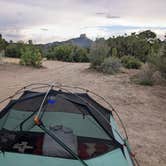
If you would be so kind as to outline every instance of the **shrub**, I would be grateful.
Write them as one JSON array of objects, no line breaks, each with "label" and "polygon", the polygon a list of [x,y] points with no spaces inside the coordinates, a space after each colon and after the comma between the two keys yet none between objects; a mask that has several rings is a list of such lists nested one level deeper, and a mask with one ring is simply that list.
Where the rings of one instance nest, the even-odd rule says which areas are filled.
[{"label": "shrub", "polygon": [[55,59],[64,61],[68,61],[71,62],[72,60],[73,59],[69,56],[72,52],[72,46],[70,45],[60,45],[62,46],[58,46],[53,49],[54,53]]},{"label": "shrub", "polygon": [[141,70],[133,79],[135,82],[144,85],[152,85],[158,83],[156,84],[166,83],[166,43],[164,43],[163,47],[158,54],[154,54],[149,57],[147,65],[146,63]]},{"label": "shrub", "polygon": [[137,59],[137,58],[130,56],[123,56],[121,59],[121,64],[122,62],[123,66],[129,69],[139,69],[141,67],[141,63],[140,60]]},{"label": "shrub", "polygon": [[51,50],[47,50],[49,51],[45,53],[46,58],[49,60],[56,60],[56,57],[53,51],[50,49]]},{"label": "shrub", "polygon": [[39,50],[40,49],[38,49],[35,47],[31,45],[27,46],[25,46],[25,47],[21,49],[21,58],[20,63],[23,65],[31,66],[36,67],[41,67],[42,63],[42,56]]},{"label": "shrub", "polygon": [[12,43],[10,44],[6,47],[5,54],[6,57],[20,58],[21,54],[21,48],[19,44],[16,43]]},{"label": "shrub", "polygon": [[89,60],[87,54],[87,50],[83,48],[76,46],[73,48],[71,55],[70,53],[70,57],[72,57],[72,61],[75,62],[88,62]]},{"label": "shrub", "polygon": [[57,60],[65,61],[70,62],[88,62],[89,60],[87,56],[87,50],[83,48],[77,46],[69,45],[60,45],[62,46],[58,46],[51,48],[50,49],[48,52],[47,57],[48,59]]},{"label": "shrub", "polygon": [[90,49],[89,60],[91,64],[91,67],[97,69],[98,69],[103,62],[106,57],[107,57],[110,50],[108,46],[105,41],[100,39],[101,40],[97,39],[95,43],[93,43]]},{"label": "shrub", "polygon": [[162,76],[166,79],[166,44],[165,44],[158,54],[155,54],[149,57],[148,61],[153,65],[156,70],[160,72]]},{"label": "shrub", "polygon": [[0,64],[4,63],[3,62],[2,60],[4,56],[4,50],[1,50],[0,53]]},{"label": "shrub", "polygon": [[105,61],[101,64],[100,69],[102,72],[110,74],[114,74],[120,71],[120,67],[122,66],[119,59],[114,57],[109,57],[103,60]]},{"label": "shrub", "polygon": [[141,69],[137,75],[132,78],[132,80],[136,83],[143,85],[147,85],[151,86],[155,83],[154,82],[153,76],[155,71],[152,66],[149,65],[151,64],[145,64]]}]

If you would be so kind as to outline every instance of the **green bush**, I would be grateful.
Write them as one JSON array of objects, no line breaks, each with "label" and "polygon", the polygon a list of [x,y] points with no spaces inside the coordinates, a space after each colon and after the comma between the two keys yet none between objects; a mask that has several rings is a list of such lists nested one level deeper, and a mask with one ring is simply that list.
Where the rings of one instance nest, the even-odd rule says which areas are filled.
[{"label": "green bush", "polygon": [[106,57],[108,57],[108,54],[110,50],[107,44],[104,40],[100,39],[99,39],[94,43],[93,43],[90,49],[89,58],[90,64],[91,62],[91,67],[96,69],[100,68],[101,65]]},{"label": "green bush", "polygon": [[6,47],[5,54],[6,57],[20,58],[21,54],[21,48],[20,44],[16,43],[12,43],[10,44]]},{"label": "green bush", "polygon": [[122,62],[123,66],[129,69],[139,69],[141,67],[141,63],[140,60],[137,59],[137,58],[130,56],[123,56],[121,59],[121,64]]},{"label": "green bush", "polygon": [[89,60],[87,54],[87,50],[83,48],[75,46],[76,47],[73,47],[72,53],[70,55],[72,62],[88,62]]},{"label": "green bush", "polygon": [[23,65],[31,66],[36,67],[41,67],[42,63],[42,56],[39,50],[40,49],[38,49],[35,47],[31,45],[26,45],[28,46],[23,46],[25,47],[21,49],[21,58],[20,63]]},{"label": "green bush", "polygon": [[49,51],[45,53],[45,57],[49,60],[56,60],[56,59],[55,55],[53,51],[50,50],[52,49],[48,50]]},{"label": "green bush", "polygon": [[70,62],[88,62],[89,60],[87,56],[87,50],[83,48],[77,46],[69,45],[60,45],[62,46],[58,46],[51,48],[50,49],[46,57],[49,59],[54,60],[58,60]]},{"label": "green bush", "polygon": [[120,60],[117,58],[113,57],[109,57],[103,60],[105,61],[101,64],[100,69],[102,72],[110,74],[114,74],[120,71],[120,67],[122,66]]},{"label": "green bush", "polygon": [[69,56],[72,52],[72,46],[70,45],[61,45],[59,46],[55,46],[50,48],[50,50],[49,50],[47,55],[47,59],[55,60],[68,61],[72,61],[72,58]]},{"label": "green bush", "polygon": [[55,59],[64,61],[68,61],[68,62],[72,61],[72,57],[71,59],[70,55],[72,52],[72,46],[70,45],[61,45],[63,46],[58,46],[53,49],[54,51],[54,53]]}]

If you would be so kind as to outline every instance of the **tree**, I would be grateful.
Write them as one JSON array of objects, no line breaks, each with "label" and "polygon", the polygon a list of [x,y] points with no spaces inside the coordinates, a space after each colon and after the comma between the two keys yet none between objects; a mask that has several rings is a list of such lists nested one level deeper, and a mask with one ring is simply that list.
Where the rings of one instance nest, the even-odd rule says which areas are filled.
[{"label": "tree", "polygon": [[1,33],[0,36],[0,51],[5,50],[5,49],[7,45],[7,42],[4,38],[3,40]]},{"label": "tree", "polygon": [[136,32],[132,32],[131,35],[131,36],[135,36],[136,34]]},{"label": "tree", "polygon": [[95,68],[99,68],[100,66],[103,62],[106,57],[108,57],[108,52],[109,54],[110,49],[107,44],[105,40],[101,39],[97,39],[92,45],[90,49],[89,59],[91,64],[91,67]]},{"label": "tree", "polygon": [[152,51],[157,52],[158,52],[160,45],[161,42],[159,40],[155,39],[151,42],[148,40],[144,38],[138,37],[139,36],[135,33],[130,34],[132,35],[126,36],[118,36],[113,38],[109,38],[107,41],[108,44],[111,49],[112,47],[112,52],[115,47],[117,51],[109,53],[111,54],[109,55],[116,54],[120,58],[126,55],[131,56],[135,56],[133,57],[137,58],[143,62],[146,62],[149,55]]},{"label": "tree", "polygon": [[148,60],[149,60],[148,62],[154,66],[152,67],[156,68],[154,69],[160,72],[162,76],[166,79],[166,42],[165,40],[162,47],[161,47],[159,52],[157,53],[159,54],[154,54],[151,56],[150,56]]},{"label": "tree", "polygon": [[153,32],[150,30],[145,30],[147,31],[140,32],[138,35],[138,37],[143,38],[141,39],[146,39],[147,40],[156,38],[157,35]]},{"label": "tree", "polygon": [[5,54],[3,49],[2,51],[1,49],[0,54],[0,64],[4,63],[2,61],[2,60]]},{"label": "tree", "polygon": [[33,41],[32,40],[28,40],[28,44],[31,45],[33,45]]},{"label": "tree", "polygon": [[20,45],[16,43],[12,43],[10,44],[6,47],[5,56],[9,57],[20,58],[21,54],[21,48],[24,46],[20,46]]}]

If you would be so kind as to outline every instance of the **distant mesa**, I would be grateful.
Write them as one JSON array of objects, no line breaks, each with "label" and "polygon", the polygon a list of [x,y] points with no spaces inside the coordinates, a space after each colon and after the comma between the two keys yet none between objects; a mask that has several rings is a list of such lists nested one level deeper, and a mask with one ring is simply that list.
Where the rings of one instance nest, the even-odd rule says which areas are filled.
[{"label": "distant mesa", "polygon": [[90,47],[93,41],[88,38],[87,38],[86,34],[81,34],[80,37],[71,39],[65,42],[72,43],[74,45],[86,48]]},{"label": "distant mesa", "polygon": [[65,44],[70,44],[85,48],[89,48],[93,42],[93,41],[89,39],[86,35],[87,34],[81,34],[80,37],[74,38],[64,41],[60,42],[56,42],[48,43],[43,46],[47,47],[52,46],[57,46]]},{"label": "distant mesa", "polygon": [[87,38],[86,35],[87,34],[82,34],[81,33],[80,38]]}]

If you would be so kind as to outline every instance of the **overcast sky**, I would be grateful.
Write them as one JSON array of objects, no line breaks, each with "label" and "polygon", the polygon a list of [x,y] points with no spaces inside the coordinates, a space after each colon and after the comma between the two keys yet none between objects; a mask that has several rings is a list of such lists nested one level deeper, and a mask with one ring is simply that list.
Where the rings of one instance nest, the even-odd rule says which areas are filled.
[{"label": "overcast sky", "polygon": [[141,30],[150,29],[154,31],[161,37],[166,33],[166,0],[0,0],[0,4],[1,8],[0,13],[0,33],[8,40],[15,40],[13,41],[23,40],[25,41],[31,39],[36,43],[45,43],[55,41],[60,41],[79,36],[82,33],[86,33],[89,38],[94,39],[97,37],[103,37],[108,38],[109,36],[141,31]]}]

